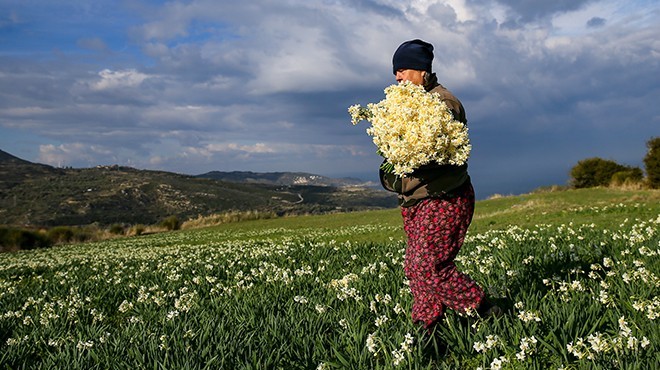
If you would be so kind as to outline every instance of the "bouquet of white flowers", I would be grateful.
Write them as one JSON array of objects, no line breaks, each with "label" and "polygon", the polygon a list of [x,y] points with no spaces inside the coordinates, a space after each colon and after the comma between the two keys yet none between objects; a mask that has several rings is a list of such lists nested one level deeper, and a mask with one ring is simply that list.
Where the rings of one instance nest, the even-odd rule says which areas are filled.
[{"label": "bouquet of white flowers", "polygon": [[378,103],[370,103],[365,107],[356,104],[348,108],[354,125],[363,120],[371,122],[371,126],[366,131],[372,137],[380,155],[387,159],[381,168],[386,171],[401,176],[412,173],[415,168],[434,162],[440,164],[463,165],[468,159],[471,148],[468,137],[468,130],[466,125],[456,120],[447,106],[436,93],[426,92],[424,87],[405,81],[399,84],[391,85],[384,90],[386,98]]}]

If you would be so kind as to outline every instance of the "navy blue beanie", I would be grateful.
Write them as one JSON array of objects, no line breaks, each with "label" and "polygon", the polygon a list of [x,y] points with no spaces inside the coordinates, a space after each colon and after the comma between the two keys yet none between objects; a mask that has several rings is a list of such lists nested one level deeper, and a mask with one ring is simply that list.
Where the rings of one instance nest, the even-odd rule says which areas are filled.
[{"label": "navy blue beanie", "polygon": [[410,69],[430,72],[432,71],[433,51],[433,47],[431,44],[418,39],[407,41],[401,44],[394,53],[393,60],[393,72],[396,76],[396,71],[402,69]]}]

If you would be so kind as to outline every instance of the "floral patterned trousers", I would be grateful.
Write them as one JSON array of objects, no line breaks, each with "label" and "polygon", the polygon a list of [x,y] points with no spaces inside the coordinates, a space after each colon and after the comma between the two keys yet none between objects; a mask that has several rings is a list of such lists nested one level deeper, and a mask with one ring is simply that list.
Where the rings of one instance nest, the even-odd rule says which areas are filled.
[{"label": "floral patterned trousers", "polygon": [[455,265],[454,260],[462,245],[474,211],[475,197],[473,187],[469,185],[457,195],[448,199],[434,198],[427,198],[413,206],[402,208],[404,228],[408,238],[408,245],[406,251],[404,269],[413,297],[412,319],[430,329],[442,316],[446,307],[463,312],[469,309],[476,309],[485,295],[483,290],[467,275],[458,271]]}]

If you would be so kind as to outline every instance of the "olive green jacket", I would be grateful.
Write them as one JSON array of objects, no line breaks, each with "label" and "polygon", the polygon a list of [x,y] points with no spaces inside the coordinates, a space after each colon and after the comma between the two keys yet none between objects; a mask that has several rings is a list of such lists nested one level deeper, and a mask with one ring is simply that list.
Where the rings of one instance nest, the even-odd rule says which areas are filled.
[{"label": "olive green jacket", "polygon": [[[418,167],[410,174],[403,177],[380,170],[379,176],[382,186],[387,190],[398,193],[399,205],[403,207],[409,207],[428,197],[447,197],[453,195],[453,191],[470,182],[467,163],[461,166],[449,165],[440,165],[436,163],[432,163]],[[440,94],[441,99],[446,103],[454,115],[454,119],[467,124],[465,112],[461,102],[450,92],[437,82],[437,77],[433,73],[430,81],[425,87],[427,91]]]}]

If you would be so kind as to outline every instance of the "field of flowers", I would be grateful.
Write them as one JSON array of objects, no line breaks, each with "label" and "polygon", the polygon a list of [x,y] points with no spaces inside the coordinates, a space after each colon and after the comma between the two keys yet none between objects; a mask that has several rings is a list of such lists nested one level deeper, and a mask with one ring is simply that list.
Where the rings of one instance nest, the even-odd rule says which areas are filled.
[{"label": "field of flowers", "polygon": [[[628,210],[614,229],[587,223],[541,224],[524,228],[513,226],[470,234],[456,262],[495,295],[511,301],[510,313],[498,319],[479,320],[463,318],[450,312],[435,335],[447,348],[424,346],[421,334],[408,318],[412,299],[402,271],[404,243],[401,227],[370,218],[361,225],[334,227],[304,227],[304,223],[255,229],[210,228],[0,255],[0,369],[393,369],[653,369],[660,363],[659,290],[660,214],[650,219],[636,219],[634,206],[620,205]],[[580,207],[564,210],[568,221],[603,209]],[[352,235],[374,235],[377,242],[353,241]]]}]

